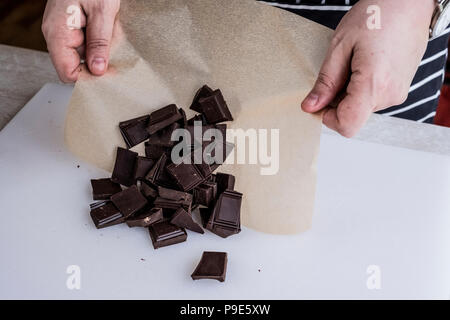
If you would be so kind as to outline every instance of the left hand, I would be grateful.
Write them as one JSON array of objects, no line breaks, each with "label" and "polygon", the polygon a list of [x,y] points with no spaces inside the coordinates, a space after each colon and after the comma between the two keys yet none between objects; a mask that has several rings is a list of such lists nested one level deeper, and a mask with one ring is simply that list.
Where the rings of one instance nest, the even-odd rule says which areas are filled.
[{"label": "left hand", "polygon": [[[305,112],[314,113],[324,109],[323,123],[346,137],[351,137],[355,135],[368,119],[371,113],[396,105],[401,104],[406,100],[411,83],[426,49],[429,37],[429,28],[435,4],[435,0],[360,0],[344,17],[335,32],[325,60],[322,66],[317,80],[312,90],[302,103],[302,108]],[[368,29],[367,20],[370,16],[367,12],[368,5],[377,5],[380,9],[381,29]],[[343,89],[345,89],[340,102],[334,100]],[[329,107],[332,102],[338,102],[337,108]]]}]

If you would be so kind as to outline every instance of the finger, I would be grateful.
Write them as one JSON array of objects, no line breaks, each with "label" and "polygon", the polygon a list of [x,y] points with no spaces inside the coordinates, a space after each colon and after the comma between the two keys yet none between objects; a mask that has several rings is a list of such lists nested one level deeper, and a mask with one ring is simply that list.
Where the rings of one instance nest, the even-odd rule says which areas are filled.
[{"label": "finger", "polygon": [[83,35],[81,30],[71,30],[70,33],[61,34],[60,36],[51,38],[48,42],[48,49],[49,53],[58,75],[61,81],[68,83],[77,81],[80,71],[80,66],[81,60],[76,48],[80,46],[83,42]]},{"label": "finger", "polygon": [[327,108],[323,116],[323,123],[328,127],[336,131],[345,137],[350,138],[354,136],[364,125],[370,116],[374,109],[372,92],[370,84],[350,82],[347,93],[344,98],[339,104],[337,108]]},{"label": "finger", "polygon": [[335,37],[330,46],[326,57],[320,71],[317,79],[313,88],[301,104],[303,111],[311,113],[317,112],[330,104],[336,96],[340,90],[344,88],[349,74],[352,49],[350,44],[340,40],[340,38]]},{"label": "finger", "polygon": [[107,5],[100,5],[98,1],[90,1],[85,10],[87,16],[86,39],[86,59],[88,67],[92,74],[97,75],[103,75],[106,71],[108,66],[109,60],[110,45],[113,31],[114,23],[117,12],[117,10]]}]

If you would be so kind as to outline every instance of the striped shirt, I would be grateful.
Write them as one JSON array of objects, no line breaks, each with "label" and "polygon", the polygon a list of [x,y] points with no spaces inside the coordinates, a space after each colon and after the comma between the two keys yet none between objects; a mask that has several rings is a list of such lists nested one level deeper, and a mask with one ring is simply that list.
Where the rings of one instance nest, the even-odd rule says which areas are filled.
[{"label": "striped shirt", "polygon": [[[427,49],[415,75],[411,86],[407,100],[401,105],[391,107],[377,113],[379,113],[401,118],[413,120],[421,122],[432,123],[436,114],[436,110],[445,73],[445,68],[448,52],[447,46],[450,28],[439,37],[429,41]],[[326,26],[330,28],[335,29],[344,15],[359,0],[306,0],[274,1],[266,0],[261,2],[284,9]]]}]

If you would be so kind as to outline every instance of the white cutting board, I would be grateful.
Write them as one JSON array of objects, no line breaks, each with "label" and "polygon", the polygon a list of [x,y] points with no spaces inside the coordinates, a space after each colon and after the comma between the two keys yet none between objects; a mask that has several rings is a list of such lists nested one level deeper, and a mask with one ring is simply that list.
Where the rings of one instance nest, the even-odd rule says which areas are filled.
[{"label": "white cutting board", "polygon": [[[72,87],[49,84],[40,91],[0,134],[0,298],[66,298],[70,299],[87,298],[227,299],[334,298],[380,299],[401,298],[450,298],[450,157],[373,144],[323,134],[318,169],[317,201],[313,229],[303,234],[294,236],[267,235],[244,228],[240,234],[224,240],[208,232],[204,235],[189,233],[187,242],[154,251],[146,229],[130,229],[124,225],[96,230],[88,214],[91,200],[89,179],[105,177],[106,173],[77,160],[63,146],[63,128],[66,109]],[[229,255],[227,278],[225,283],[207,280],[194,282],[189,277],[204,250],[227,251]],[[66,268],[72,264],[80,267],[81,289],[68,290]],[[369,275],[366,269],[371,265],[379,266],[381,289],[367,289]]]}]

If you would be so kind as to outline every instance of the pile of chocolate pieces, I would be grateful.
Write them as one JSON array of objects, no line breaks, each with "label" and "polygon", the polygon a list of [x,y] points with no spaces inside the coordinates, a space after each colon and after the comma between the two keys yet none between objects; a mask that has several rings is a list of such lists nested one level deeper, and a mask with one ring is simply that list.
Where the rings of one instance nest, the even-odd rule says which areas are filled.
[{"label": "pile of chocolate pieces", "polygon": [[[232,116],[220,90],[213,90],[205,85],[196,94],[190,109],[199,113],[188,120],[184,111],[173,104],[155,111],[150,114],[119,123],[119,127],[128,149],[118,147],[113,174],[111,178],[92,180],[93,198],[96,202],[92,204],[90,214],[97,228],[103,228],[125,222],[130,227],[148,227],[154,249],[183,242],[187,239],[186,229],[203,234],[205,228],[224,238],[240,232],[240,213],[242,194],[234,190],[235,179],[232,175],[214,172],[222,163],[207,163],[203,160],[176,164],[172,162],[171,155],[172,149],[178,142],[171,139],[174,130],[182,128],[190,132],[194,131],[194,122],[201,123],[203,132],[208,129],[218,129],[223,135],[223,140],[216,140],[189,145],[189,153],[182,153],[180,157],[192,157],[199,144],[203,153],[211,143],[220,144],[224,162],[234,146],[226,141],[226,121],[233,121]],[[145,141],[146,157],[142,157],[129,149]],[[192,212],[198,207],[202,222],[202,227],[193,219]]]}]

